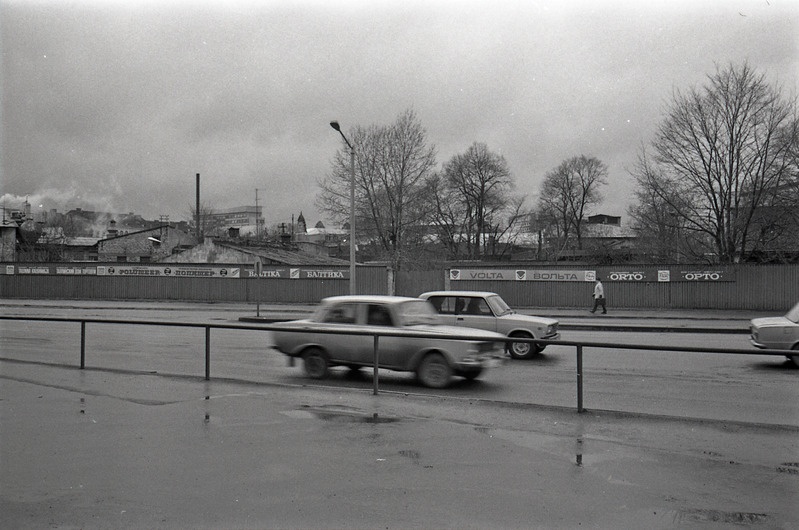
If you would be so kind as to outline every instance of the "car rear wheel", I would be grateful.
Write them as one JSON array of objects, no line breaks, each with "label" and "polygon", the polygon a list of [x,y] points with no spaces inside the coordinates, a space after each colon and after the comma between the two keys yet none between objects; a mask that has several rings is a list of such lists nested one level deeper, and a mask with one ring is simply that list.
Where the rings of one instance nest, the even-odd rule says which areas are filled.
[{"label": "car rear wheel", "polygon": [[443,388],[449,385],[453,371],[444,356],[438,353],[430,353],[424,357],[417,370],[417,376],[420,382],[427,387],[436,388]]},{"label": "car rear wheel", "polygon": [[307,376],[316,379],[323,379],[327,376],[329,367],[327,357],[321,349],[317,348],[309,348],[303,353],[304,369]]},{"label": "car rear wheel", "polygon": [[[514,359],[528,359],[543,350],[543,348],[538,348],[537,344],[524,342],[512,342],[509,346],[509,350],[510,356]],[[510,337],[529,339],[535,338],[531,335],[523,332],[515,332],[510,335]]]}]

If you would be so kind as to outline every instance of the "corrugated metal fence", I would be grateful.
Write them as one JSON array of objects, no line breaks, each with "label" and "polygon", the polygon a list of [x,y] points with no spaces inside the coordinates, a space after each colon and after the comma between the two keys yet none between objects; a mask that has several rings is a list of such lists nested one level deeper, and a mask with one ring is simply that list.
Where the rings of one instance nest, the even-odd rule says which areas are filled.
[{"label": "corrugated metal fence", "polygon": [[[97,270],[119,269],[125,267],[132,271],[160,273],[167,267],[150,265],[94,264],[80,264],[80,270],[93,270],[95,274],[57,273],[42,273],[46,269],[56,271],[56,264],[0,264],[6,274],[0,274],[0,298],[55,299],[159,300],[254,302],[299,303],[315,303],[325,297],[349,293],[349,279],[348,268],[327,268],[324,275],[291,275],[289,268],[271,270],[282,273],[280,277],[269,277],[270,269],[265,268],[263,277],[254,277],[253,266],[237,264],[225,265],[213,264],[213,270],[236,271],[236,276],[166,276],[162,273],[134,275],[98,274]],[[389,276],[384,266],[361,266],[356,270],[357,290],[362,293],[386,294]],[[204,269],[196,264],[170,264],[170,270],[212,270],[210,265]],[[14,267],[14,274],[9,273],[9,267]]]},{"label": "corrugated metal fence", "polygon": [[[710,267],[705,266],[667,265],[641,267],[627,266],[623,272],[617,267],[600,266],[567,268],[558,266],[556,271],[542,269],[538,275],[544,279],[530,281],[531,271],[526,271],[526,281],[514,281],[513,276],[519,269],[488,269],[495,273],[463,275],[457,280],[452,279],[452,268],[448,283],[449,289],[482,290],[497,292],[513,307],[591,307],[594,282],[586,278],[590,273],[602,278],[607,302],[610,306],[622,308],[727,309],[768,310],[783,311],[799,302],[799,265],[772,265],[736,264]],[[566,276],[565,272],[573,272],[577,279],[570,281],[558,281],[550,279],[557,275]],[[668,279],[657,277],[660,271],[670,273]],[[505,276],[505,279],[489,279],[490,276]],[[474,265],[469,265],[471,271],[475,270]]]},{"label": "corrugated metal fence", "polygon": [[[462,269],[454,265],[444,269],[392,273],[384,266],[357,266],[357,292],[365,294],[391,294],[393,279],[395,295],[415,296],[428,290],[451,289],[480,290],[497,292],[513,307],[589,307],[593,290],[592,274],[602,277],[609,306],[619,308],[736,309],[782,311],[799,301],[799,265],[727,265],[714,267],[709,272],[706,266],[664,265],[638,268],[631,266],[620,272],[618,268],[601,266],[530,268],[531,264],[489,266],[470,263]],[[64,264],[0,264],[0,298],[57,299],[158,300],[300,303],[314,303],[327,296],[347,294],[349,290],[348,270],[330,268],[323,274],[293,274],[297,269],[282,269],[256,278],[250,265],[229,265],[229,270],[236,270],[236,277],[166,277],[162,275],[103,275],[97,272],[120,264],[80,264],[81,270],[94,270],[94,273],[63,273]],[[202,270],[199,264],[185,264],[187,270]],[[672,277],[662,278],[657,275],[670,269]],[[217,270],[225,265],[212,264]]]}]

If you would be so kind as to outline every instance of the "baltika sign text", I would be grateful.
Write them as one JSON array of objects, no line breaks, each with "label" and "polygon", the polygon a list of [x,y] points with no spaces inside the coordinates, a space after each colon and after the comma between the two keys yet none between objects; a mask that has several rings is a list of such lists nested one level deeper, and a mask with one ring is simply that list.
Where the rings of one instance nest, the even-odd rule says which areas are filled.
[{"label": "baltika sign text", "polygon": [[342,270],[330,269],[324,270],[292,268],[278,268],[274,269],[263,269],[259,275],[254,269],[247,270],[247,277],[252,278],[275,279],[304,279],[327,280],[340,280],[349,279],[350,275],[348,270]]}]

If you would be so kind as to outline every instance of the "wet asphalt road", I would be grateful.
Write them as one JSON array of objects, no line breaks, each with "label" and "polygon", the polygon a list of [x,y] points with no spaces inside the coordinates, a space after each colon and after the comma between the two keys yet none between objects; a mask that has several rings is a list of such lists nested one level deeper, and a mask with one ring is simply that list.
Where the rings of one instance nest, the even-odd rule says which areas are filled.
[{"label": "wet asphalt road", "polygon": [[[257,383],[148,373],[144,363],[135,374],[113,369],[80,369],[18,359],[0,361],[0,528],[364,528],[574,528],[724,528],[734,525],[794,529],[799,523],[799,429],[790,425],[594,411],[578,414],[571,408],[474,399],[461,395],[426,396],[408,391],[371,394],[371,389],[311,385],[297,377]],[[74,367],[73,330],[54,333],[47,347]],[[221,357],[213,365],[222,370],[238,361]],[[201,364],[187,357],[186,365],[203,373]],[[10,343],[3,340],[3,358]]]}]

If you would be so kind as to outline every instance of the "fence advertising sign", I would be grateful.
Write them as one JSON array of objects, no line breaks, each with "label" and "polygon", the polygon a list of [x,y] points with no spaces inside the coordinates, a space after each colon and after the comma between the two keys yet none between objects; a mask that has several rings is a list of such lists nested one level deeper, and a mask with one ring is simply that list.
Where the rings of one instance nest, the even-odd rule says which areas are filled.
[{"label": "fence advertising sign", "polygon": [[567,281],[578,282],[593,281],[595,277],[594,271],[563,270],[524,270],[478,269],[450,269],[449,274],[450,280],[455,281],[470,281],[479,280],[502,281]]},{"label": "fence advertising sign", "polygon": [[735,275],[729,271],[721,270],[682,270],[677,274],[678,281],[701,282],[724,282],[735,281]]},{"label": "fence advertising sign", "polygon": [[17,274],[25,275],[28,274],[51,274],[51,268],[48,266],[17,266]]},{"label": "fence advertising sign", "polygon": [[6,265],[5,269],[0,269],[0,274],[16,275],[81,275],[104,276],[200,278],[235,278],[293,279],[316,280],[347,280],[351,277],[348,269],[283,268],[266,268],[253,265],[245,268],[235,267],[203,266],[201,265],[191,266],[119,264],[90,266],[82,265]]},{"label": "fence advertising sign", "polygon": [[97,266],[97,276],[137,276],[160,277],[197,277],[220,278],[238,278],[240,275],[240,268],[212,267],[184,267],[162,266],[119,265],[121,266]]},{"label": "fence advertising sign", "polygon": [[595,270],[519,269],[514,270],[500,269],[449,269],[449,277],[450,281],[533,281],[556,282],[594,282],[599,275],[604,281],[613,282],[735,282],[735,271],[722,269],[702,270],[660,269],[648,268],[632,269],[625,270],[617,270],[599,273]]},{"label": "fence advertising sign", "polygon": [[653,281],[656,272],[652,270],[631,270],[627,271],[612,271],[606,274],[606,280],[611,282],[622,281],[640,282]]},{"label": "fence advertising sign", "polygon": [[287,268],[261,269],[259,274],[256,268],[247,271],[247,276],[251,278],[260,277],[258,278],[281,279],[301,279],[338,280],[349,279],[350,275],[348,270],[330,269],[325,270],[313,269]]},{"label": "fence advertising sign", "polygon": [[55,272],[58,275],[97,275],[97,267],[68,266],[57,266]]}]

